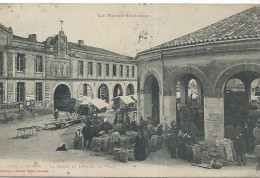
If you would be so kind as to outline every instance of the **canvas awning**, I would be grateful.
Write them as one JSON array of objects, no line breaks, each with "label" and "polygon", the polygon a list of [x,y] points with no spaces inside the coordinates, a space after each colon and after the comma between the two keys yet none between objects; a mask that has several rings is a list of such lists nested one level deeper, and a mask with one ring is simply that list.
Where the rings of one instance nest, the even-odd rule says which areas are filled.
[{"label": "canvas awning", "polygon": [[128,104],[135,103],[136,103],[132,98],[131,96],[119,96],[114,99],[118,98],[121,99],[124,103],[128,105]]},{"label": "canvas awning", "polygon": [[107,103],[104,101],[98,98],[94,98],[94,99],[85,100],[79,104],[82,105],[89,105],[89,104],[94,106],[98,109],[100,110],[104,108],[109,106],[108,103]]}]

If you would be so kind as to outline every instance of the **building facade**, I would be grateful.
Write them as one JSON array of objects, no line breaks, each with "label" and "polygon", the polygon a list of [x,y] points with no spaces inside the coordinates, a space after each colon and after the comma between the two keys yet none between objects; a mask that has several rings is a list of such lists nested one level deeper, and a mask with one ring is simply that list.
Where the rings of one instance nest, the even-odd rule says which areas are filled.
[{"label": "building facade", "polygon": [[0,24],[0,101],[2,105],[9,104],[26,103],[26,101],[34,101],[36,107],[52,108],[59,104],[59,101],[68,98],[75,98],[78,100],[83,100],[89,98],[101,98],[109,102],[117,95],[131,95],[136,94],[137,86],[137,65],[132,58],[99,48],[84,45],[84,41],[80,40],[76,43],[68,42],[67,37],[62,29],[55,37],[49,37],[43,42],[38,42],[35,34],[32,34],[27,38],[20,37],[13,34],[12,28],[7,28]]},{"label": "building facade", "polygon": [[176,102],[178,89],[180,94],[180,103],[182,107],[186,106],[188,98],[188,85],[191,80],[197,81],[197,94],[203,107],[204,119],[204,127],[205,139],[214,142],[216,139],[224,137],[225,118],[224,116],[225,108],[225,95],[227,82],[235,78],[242,81],[244,88],[242,88],[248,96],[249,101],[251,94],[251,83],[256,79],[260,78],[260,15],[260,7],[253,7],[192,33],[139,53],[137,54],[136,59],[138,63],[138,76],[140,80],[140,90],[138,94],[138,100],[139,106],[138,111],[144,118],[151,117],[155,117],[159,119],[160,123],[169,125],[172,120],[176,120]]}]

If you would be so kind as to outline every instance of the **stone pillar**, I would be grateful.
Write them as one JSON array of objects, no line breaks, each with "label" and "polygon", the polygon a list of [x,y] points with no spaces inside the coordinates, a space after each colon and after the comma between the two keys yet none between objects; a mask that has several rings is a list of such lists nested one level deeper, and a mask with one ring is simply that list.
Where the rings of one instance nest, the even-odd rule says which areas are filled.
[{"label": "stone pillar", "polygon": [[247,99],[249,105],[250,104],[251,98],[251,82],[243,82],[245,87],[245,91],[247,95]]},{"label": "stone pillar", "polygon": [[219,98],[211,97],[204,97],[204,124],[205,136],[205,140],[210,142],[214,142],[217,140],[215,139],[224,138],[224,97]]},{"label": "stone pillar", "polygon": [[182,81],[180,83],[180,101],[181,107],[185,107],[188,100],[188,86],[186,82]]},{"label": "stone pillar", "polygon": [[171,121],[174,120],[176,121],[176,96],[164,96],[164,123],[170,126]]}]

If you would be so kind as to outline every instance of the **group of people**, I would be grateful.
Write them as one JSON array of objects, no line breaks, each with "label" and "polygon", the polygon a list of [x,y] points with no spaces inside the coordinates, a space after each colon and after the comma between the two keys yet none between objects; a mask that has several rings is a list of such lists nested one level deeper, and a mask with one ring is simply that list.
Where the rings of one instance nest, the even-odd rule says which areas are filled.
[{"label": "group of people", "polygon": [[237,156],[237,161],[239,166],[247,164],[246,163],[245,153],[247,153],[251,154],[255,151],[255,156],[257,160],[258,166],[259,164],[258,169],[260,168],[260,120],[256,121],[249,121],[251,122],[246,121],[243,123],[237,123],[235,126],[231,125],[227,125],[225,128],[225,138],[232,140],[234,148],[234,150]]}]

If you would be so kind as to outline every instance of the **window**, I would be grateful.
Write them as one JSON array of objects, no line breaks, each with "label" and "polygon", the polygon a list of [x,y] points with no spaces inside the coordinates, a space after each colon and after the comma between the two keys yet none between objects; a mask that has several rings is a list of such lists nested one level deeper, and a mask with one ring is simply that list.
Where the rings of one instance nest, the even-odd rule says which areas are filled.
[{"label": "window", "polygon": [[93,62],[88,62],[88,75],[93,75]]},{"label": "window", "polygon": [[43,72],[43,67],[42,56],[36,56],[36,60],[35,64],[36,66],[35,65],[36,72]]},{"label": "window", "polygon": [[58,76],[58,64],[54,64],[54,68],[55,76]]},{"label": "window", "polygon": [[97,63],[97,76],[101,76],[102,72],[101,68],[102,69],[101,67],[101,63]]},{"label": "window", "polygon": [[123,65],[120,65],[120,77],[123,77]]},{"label": "window", "polygon": [[36,101],[42,101],[42,83],[36,83]]},{"label": "window", "polygon": [[16,93],[17,95],[16,94],[17,100],[17,102],[24,102],[25,96],[25,83],[23,82],[18,82],[17,85]]},{"label": "window", "polygon": [[88,96],[88,85],[87,84],[83,84],[83,96]]},{"label": "window", "polygon": [[3,75],[3,54],[4,53],[0,52],[0,75]]},{"label": "window", "polygon": [[129,66],[126,66],[126,77],[129,77]]},{"label": "window", "polygon": [[63,76],[64,74],[64,64],[61,63],[60,66],[60,76]]},{"label": "window", "polygon": [[3,103],[4,101],[4,84],[2,83],[0,83],[0,103]]},{"label": "window", "polygon": [[132,66],[132,77],[136,76],[135,75],[135,68],[136,67]]},{"label": "window", "polygon": [[83,76],[83,61],[78,61],[78,72],[79,76]]},{"label": "window", "polygon": [[109,64],[106,64],[106,76],[109,76]]},{"label": "window", "polygon": [[23,54],[17,54],[16,63],[16,69],[17,71],[21,71],[24,72],[25,68],[25,55]]},{"label": "window", "polygon": [[116,76],[117,74],[117,69],[115,63],[113,66],[113,76]]},{"label": "window", "polygon": [[70,64],[68,62],[66,65],[66,74],[68,78],[70,75]]}]

